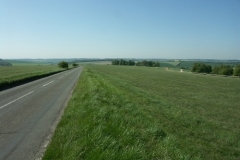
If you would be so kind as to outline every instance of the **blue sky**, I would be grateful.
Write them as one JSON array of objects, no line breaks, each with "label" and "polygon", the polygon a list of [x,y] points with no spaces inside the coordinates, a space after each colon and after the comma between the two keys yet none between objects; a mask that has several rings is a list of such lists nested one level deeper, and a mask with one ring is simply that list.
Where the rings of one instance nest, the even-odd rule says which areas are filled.
[{"label": "blue sky", "polygon": [[160,58],[183,59],[240,59],[240,0],[61,0],[0,0],[0,58],[6,59],[11,58]]}]

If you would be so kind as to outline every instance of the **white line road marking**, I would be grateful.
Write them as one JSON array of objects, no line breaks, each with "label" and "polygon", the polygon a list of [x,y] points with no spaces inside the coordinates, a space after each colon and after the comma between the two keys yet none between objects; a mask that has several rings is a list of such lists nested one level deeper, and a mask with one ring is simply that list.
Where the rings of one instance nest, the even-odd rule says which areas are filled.
[{"label": "white line road marking", "polygon": [[60,79],[64,76],[62,76],[57,79]]},{"label": "white line road marking", "polygon": [[54,80],[48,83],[43,85],[43,87],[47,86],[48,85],[53,82],[54,82]]},{"label": "white line road marking", "polygon": [[10,102],[0,107],[1,110],[3,108],[18,100],[34,92],[35,91],[32,91],[28,93]]},{"label": "white line road marking", "polygon": [[69,75],[67,74],[69,73],[65,74],[65,75]]}]

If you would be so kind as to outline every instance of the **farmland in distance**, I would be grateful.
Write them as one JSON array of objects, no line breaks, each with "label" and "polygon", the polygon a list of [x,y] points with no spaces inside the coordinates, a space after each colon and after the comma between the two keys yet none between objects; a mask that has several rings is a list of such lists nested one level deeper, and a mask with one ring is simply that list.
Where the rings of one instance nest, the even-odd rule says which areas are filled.
[{"label": "farmland in distance", "polygon": [[44,159],[239,159],[240,155],[240,100],[239,96],[240,90],[240,79],[197,75],[189,73],[182,73],[175,71],[168,71],[164,68],[160,68],[96,65],[87,65],[84,70],[63,117],[47,150]]}]

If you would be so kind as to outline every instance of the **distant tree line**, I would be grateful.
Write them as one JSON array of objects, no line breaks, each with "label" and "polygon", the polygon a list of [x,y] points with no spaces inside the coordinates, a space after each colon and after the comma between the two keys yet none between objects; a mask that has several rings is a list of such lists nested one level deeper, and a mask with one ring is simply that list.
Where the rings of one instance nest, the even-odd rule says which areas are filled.
[{"label": "distant tree line", "polygon": [[59,62],[58,65],[60,68],[68,69],[69,65],[68,66],[68,62],[62,61],[63,62]]},{"label": "distant tree line", "polygon": [[122,60],[114,60],[112,61],[112,65],[125,65],[134,66],[135,64],[135,62],[131,60],[127,60],[129,61],[125,60],[121,59]]},{"label": "distant tree line", "polygon": [[0,66],[12,66],[12,64],[1,59],[0,60]]},{"label": "distant tree line", "polygon": [[232,66],[228,65],[222,65],[220,66],[216,66],[214,67],[212,72],[213,74],[226,75],[233,75],[233,73],[234,71]]},{"label": "distant tree line", "polygon": [[216,66],[212,68],[212,66],[211,65],[207,65],[202,63],[195,63],[192,68],[192,72],[201,73],[206,73],[210,74],[209,73],[213,74],[226,75],[230,76],[231,75],[236,76],[240,76],[240,65],[235,66],[235,68],[231,67],[233,66],[228,65],[224,65]]},{"label": "distant tree line", "polygon": [[137,66],[142,66],[155,67],[160,67],[160,63],[159,62],[149,61],[144,60],[144,61],[136,63]]},{"label": "distant tree line", "polygon": [[72,66],[74,67],[78,67],[80,65],[76,63],[73,63]]},{"label": "distant tree line", "polygon": [[114,60],[112,61],[112,65],[125,65],[134,66],[134,65],[138,66],[142,66],[155,67],[160,67],[160,63],[159,62],[149,61],[144,60],[144,61],[139,62],[135,63],[134,61],[130,60],[126,61],[128,60],[124,60],[122,59],[120,60]]},{"label": "distant tree line", "polygon": [[233,75],[236,76],[240,76],[240,65],[237,65],[234,70],[234,71]]},{"label": "distant tree line", "polygon": [[203,64],[204,63],[195,63],[192,68],[192,72],[203,73],[211,73],[212,71],[212,66]]}]

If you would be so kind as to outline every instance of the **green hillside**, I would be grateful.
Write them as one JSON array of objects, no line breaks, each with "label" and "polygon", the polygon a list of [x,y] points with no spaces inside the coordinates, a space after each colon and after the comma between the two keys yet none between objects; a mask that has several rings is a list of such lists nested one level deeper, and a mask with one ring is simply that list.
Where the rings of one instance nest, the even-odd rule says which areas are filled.
[{"label": "green hillside", "polygon": [[63,117],[57,128],[57,129],[43,159],[84,159],[88,160],[99,159],[129,159],[133,160],[146,159],[225,159],[238,160],[240,156],[240,104],[239,93],[240,79],[227,78],[210,76],[201,76],[193,74],[169,71],[159,68],[97,65],[86,66],[74,91],[71,99]]},{"label": "green hillside", "polygon": [[12,64],[1,59],[0,60],[0,66],[12,66]]}]

